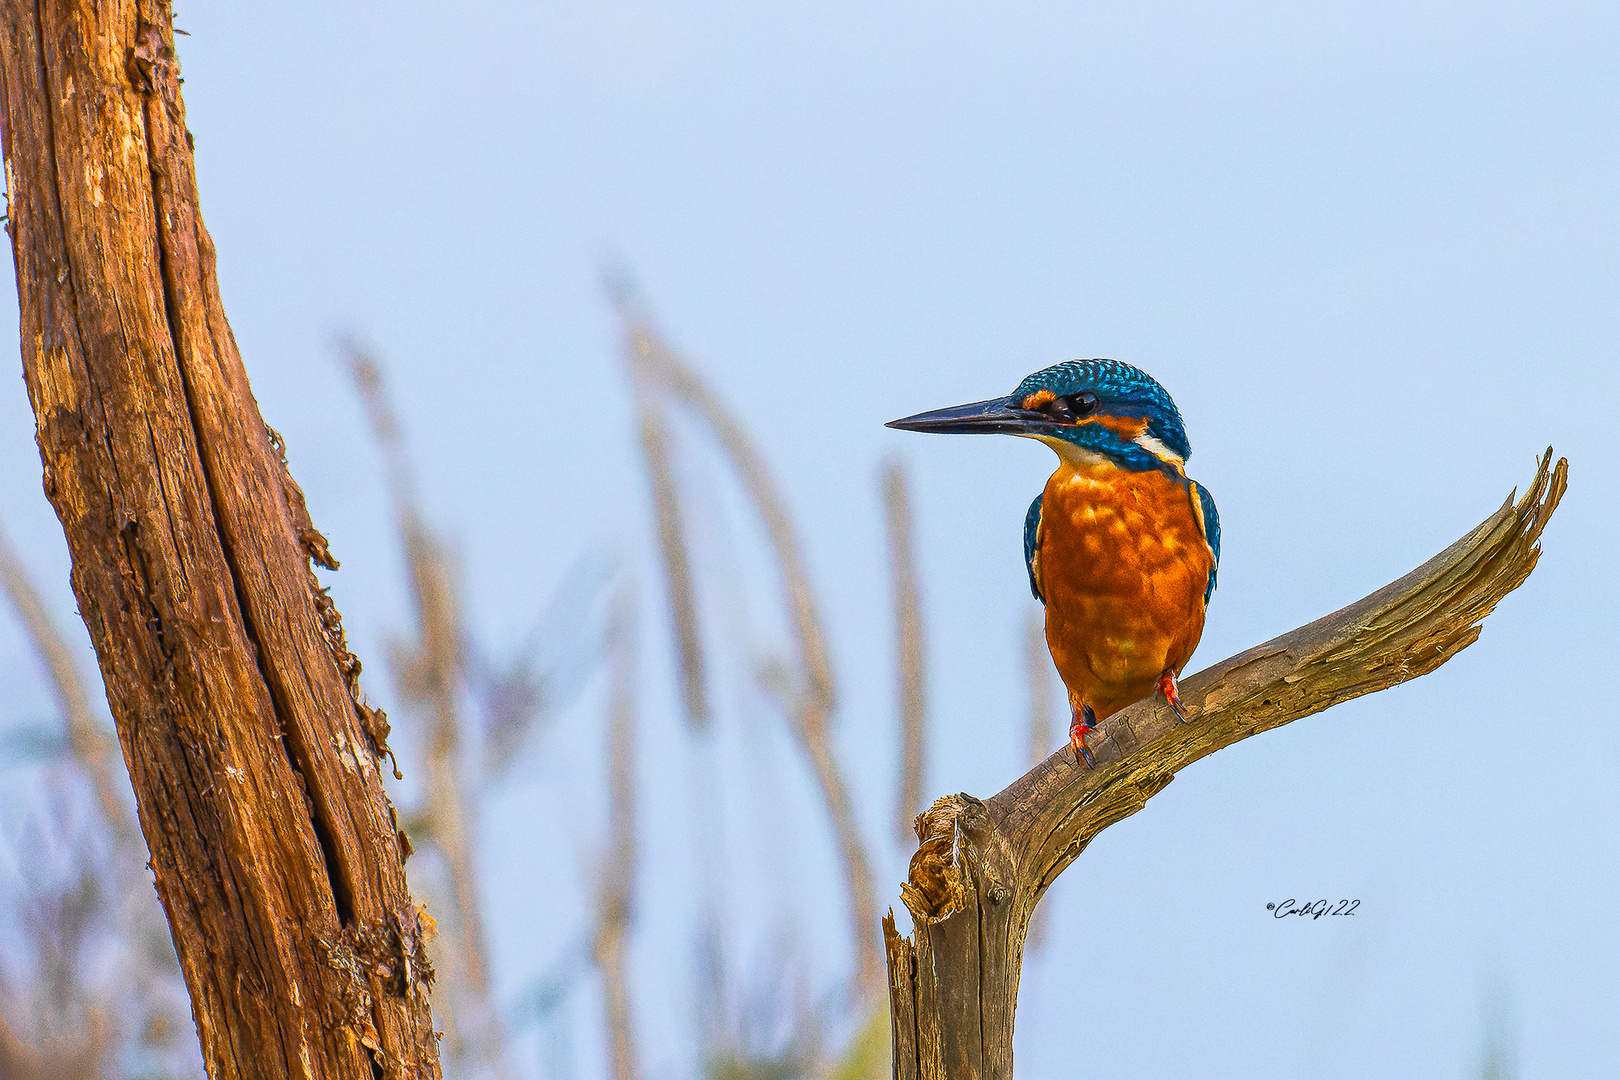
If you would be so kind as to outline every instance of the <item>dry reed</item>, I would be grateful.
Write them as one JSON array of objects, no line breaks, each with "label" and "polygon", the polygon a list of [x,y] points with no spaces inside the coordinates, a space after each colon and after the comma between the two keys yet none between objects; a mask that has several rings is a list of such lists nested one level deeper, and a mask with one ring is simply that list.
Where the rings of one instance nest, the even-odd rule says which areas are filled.
[{"label": "dry reed", "polygon": [[915,843],[914,818],[921,811],[926,773],[926,706],[923,625],[921,616],[913,538],[914,529],[908,480],[903,463],[893,458],[884,467],[882,482],[896,627],[899,716],[901,720],[902,748],[895,835],[902,848]]},{"label": "dry reed", "polygon": [[628,586],[623,586],[614,599],[609,650],[609,858],[598,890],[594,957],[601,976],[610,1066],[613,1080],[639,1080],[640,1075],[626,967],[627,941],[632,915],[636,853],[636,805],[635,606]]},{"label": "dry reed", "polygon": [[427,529],[419,509],[414,472],[377,361],[363,345],[349,339],[340,346],[380,451],[410,576],[418,631],[415,649],[401,649],[394,668],[400,696],[427,705],[433,719],[423,742],[426,783],[426,804],[417,827],[443,856],[456,919],[450,928],[441,919],[436,964],[441,992],[435,998],[435,1013],[443,1021],[452,1053],[469,1059],[480,1070],[497,1077],[504,1075],[503,1037],[491,997],[487,943],[472,851],[469,799],[465,789],[458,696],[462,675],[461,623],[455,576],[442,544]]},{"label": "dry reed", "polygon": [[782,581],[783,601],[794,641],[796,683],[783,705],[825,800],[839,846],[849,903],[851,933],[858,947],[854,995],[865,1001],[884,988],[883,962],[876,937],[877,915],[875,895],[864,843],[858,831],[848,788],[833,752],[829,723],[836,701],[835,685],[828,658],[823,627],[805,568],[800,544],[775,480],[757,447],[733,414],[695,370],[668,347],[638,307],[628,287],[611,290],[622,321],[626,358],[635,380],[680,402],[710,430],[738,477],[746,497],[766,530]]}]

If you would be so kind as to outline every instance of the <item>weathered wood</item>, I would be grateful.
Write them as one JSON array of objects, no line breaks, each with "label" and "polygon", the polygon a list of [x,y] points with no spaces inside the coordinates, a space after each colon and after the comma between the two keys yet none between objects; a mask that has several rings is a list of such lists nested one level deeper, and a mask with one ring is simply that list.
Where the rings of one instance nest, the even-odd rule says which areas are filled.
[{"label": "weathered wood", "polygon": [[[1504,595],[1525,581],[1540,555],[1538,538],[1566,488],[1567,461],[1552,467],[1549,449],[1529,490],[1423,566],[1355,604],[1215,665],[1181,682],[1181,697],[1192,718],[1185,726],[1157,699],[1139,703],[1105,720],[1092,747],[1096,768],[1077,766],[1066,746],[988,802],[963,794],[941,798],[916,820],[920,844],[901,894],[916,927],[908,940],[885,921],[895,1035],[895,1077],[940,1080],[1012,1077],[1012,1035],[1023,944],[1032,913],[1045,890],[1101,830],[1138,810],[1184,766],[1241,739],[1432,671],[1479,637],[1481,621]],[[899,1017],[912,1017],[913,1031],[901,1032]]]},{"label": "weathered wood", "polygon": [[157,882],[192,1002],[205,1063],[212,1077],[437,1077],[419,914],[407,891],[399,839],[379,771],[381,716],[356,701],[357,660],[346,649],[339,619],[308,561],[336,568],[253,398],[217,292],[213,246],[201,219],[168,7],[147,0],[0,2],[0,93],[25,380],[36,418],[46,493],[61,519],[72,559],[72,584],[101,668]]},{"label": "weathered wood", "polygon": [[887,958],[891,1007],[890,1014],[893,1076],[897,1080],[919,1080],[916,1008],[916,951],[898,933],[892,911],[884,915],[882,922]]}]

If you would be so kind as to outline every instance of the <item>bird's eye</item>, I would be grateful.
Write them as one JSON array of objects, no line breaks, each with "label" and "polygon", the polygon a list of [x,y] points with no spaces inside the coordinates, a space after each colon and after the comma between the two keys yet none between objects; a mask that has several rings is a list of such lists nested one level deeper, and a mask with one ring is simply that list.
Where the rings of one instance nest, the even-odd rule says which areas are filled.
[{"label": "bird's eye", "polygon": [[1087,392],[1080,393],[1056,398],[1046,406],[1045,411],[1055,419],[1065,422],[1072,422],[1078,418],[1089,414],[1097,409],[1098,401],[1094,394]]},{"label": "bird's eye", "polygon": [[1098,400],[1094,394],[1087,392],[1083,392],[1069,397],[1070,406],[1075,415],[1080,416],[1086,415],[1096,410],[1098,406]]}]

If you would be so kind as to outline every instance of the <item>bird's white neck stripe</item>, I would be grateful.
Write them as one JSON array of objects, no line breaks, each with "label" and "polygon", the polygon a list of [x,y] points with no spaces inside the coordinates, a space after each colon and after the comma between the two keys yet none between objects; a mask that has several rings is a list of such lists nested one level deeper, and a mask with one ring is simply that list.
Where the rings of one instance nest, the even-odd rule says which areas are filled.
[{"label": "bird's white neck stripe", "polygon": [[1135,437],[1134,443],[1153,454],[1165,463],[1173,466],[1178,471],[1182,471],[1185,464],[1185,459],[1176,454],[1158,439],[1148,434],[1144,433]]}]

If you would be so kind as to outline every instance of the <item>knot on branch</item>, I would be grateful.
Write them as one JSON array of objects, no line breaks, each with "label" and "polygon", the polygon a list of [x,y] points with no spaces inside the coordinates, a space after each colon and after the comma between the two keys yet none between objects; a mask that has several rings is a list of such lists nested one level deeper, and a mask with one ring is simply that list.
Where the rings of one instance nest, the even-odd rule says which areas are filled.
[{"label": "knot on branch", "polygon": [[342,977],[339,997],[342,1013],[339,1023],[352,1040],[356,1040],[375,1057],[382,1050],[372,1013],[374,999],[370,988],[380,981],[385,987],[392,972],[386,964],[372,956],[371,932],[345,926],[335,941],[322,943],[325,948],[327,965]]},{"label": "knot on branch", "polygon": [[983,804],[965,793],[938,798],[930,808],[917,816],[914,826],[920,843],[910,862],[908,881],[901,885],[903,900],[915,918],[940,919],[960,909],[962,888],[956,850],[958,819],[970,803]]},{"label": "knot on branch", "polygon": [[1001,903],[1010,893],[1012,856],[986,803],[972,796],[961,793],[940,798],[914,822],[920,844],[910,863],[908,881],[902,884],[902,897],[916,920],[939,921],[966,907],[968,890],[982,890],[992,903]]},{"label": "knot on branch", "polygon": [[[426,945],[436,933],[436,925],[421,907],[412,905],[399,910],[393,917],[343,926],[334,941],[321,940],[327,966],[343,976],[339,996],[343,1014],[341,1022],[380,1065],[391,1065],[381,1045],[373,1015],[378,995],[407,1000],[426,1000],[436,975],[426,955]],[[385,1070],[385,1075],[399,1074],[400,1069]]]},{"label": "knot on branch", "polygon": [[137,92],[148,95],[155,91],[160,77],[160,67],[173,65],[174,50],[166,42],[161,28],[154,24],[142,21],[137,28],[134,45],[128,51],[126,57],[126,74]]}]

